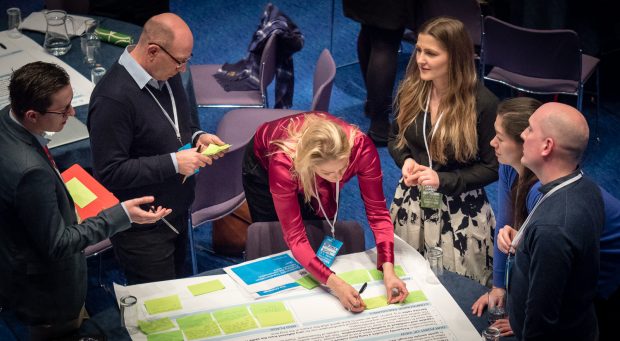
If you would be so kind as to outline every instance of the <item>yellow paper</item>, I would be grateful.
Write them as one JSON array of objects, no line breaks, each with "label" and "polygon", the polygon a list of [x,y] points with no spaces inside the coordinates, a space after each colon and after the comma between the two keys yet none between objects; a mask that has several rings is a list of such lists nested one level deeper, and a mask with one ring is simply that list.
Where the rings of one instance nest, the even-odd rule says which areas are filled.
[{"label": "yellow paper", "polygon": [[178,295],[172,295],[170,296],[164,297],[145,301],[145,306],[148,313],[152,315],[161,313],[171,311],[182,309],[182,306]]},{"label": "yellow paper", "polygon": [[296,282],[300,285],[309,290],[313,289],[318,286],[319,286],[319,284],[314,278],[309,275],[307,275],[297,280]]},{"label": "yellow paper", "polygon": [[220,326],[224,332],[224,333],[229,334],[237,333],[249,330],[258,328],[255,321],[252,317],[248,315],[248,316],[236,319],[228,320],[220,322]]},{"label": "yellow paper", "polygon": [[192,340],[206,338],[221,335],[221,331],[215,322],[210,323],[212,324],[198,326],[183,330],[183,332],[188,340]]},{"label": "yellow paper", "polygon": [[402,304],[409,304],[414,303],[423,302],[428,300],[424,293],[420,290],[415,290],[417,291],[411,291],[408,296]]},{"label": "yellow paper", "polygon": [[395,274],[399,277],[404,277],[406,274],[404,270],[401,265],[396,265],[394,268]]},{"label": "yellow paper", "polygon": [[230,148],[232,146],[229,144],[225,144],[220,146],[212,143],[208,145],[206,149],[201,152],[202,154],[206,156],[210,156],[221,152]]},{"label": "yellow paper", "polygon": [[361,270],[355,270],[342,273],[339,273],[336,275],[349,284],[353,285],[356,284],[361,284],[370,281],[370,277],[367,271],[368,270],[363,269]]},{"label": "yellow paper", "polygon": [[286,308],[283,302],[266,302],[262,303],[259,303],[251,304],[250,307],[251,312],[255,315],[257,315],[263,313],[268,313],[286,311]]},{"label": "yellow paper", "polygon": [[226,287],[218,280],[214,280],[206,282],[188,286],[188,288],[193,295],[194,296],[196,296],[216,291],[224,289]]},{"label": "yellow paper", "polygon": [[267,327],[288,324],[294,323],[295,321],[290,311],[284,310],[285,311],[268,312],[257,314],[255,314],[256,319],[257,319],[262,327]]},{"label": "yellow paper", "polygon": [[199,313],[180,318],[176,320],[177,323],[182,330],[188,329],[213,323],[215,323],[212,318],[210,313]]},{"label": "yellow paper", "polygon": [[150,341],[182,341],[184,340],[182,332],[179,330],[178,330],[170,332],[162,333],[147,335],[147,340]]},{"label": "yellow paper", "polygon": [[66,186],[74,202],[78,207],[83,208],[92,202],[97,199],[97,196],[91,191],[80,181],[76,178],[72,178],[72,179],[66,182]]},{"label": "yellow paper", "polygon": [[151,320],[153,321],[139,320],[138,324],[141,331],[146,334],[151,334],[171,329],[175,328],[175,326],[169,318],[161,318],[163,319]]},{"label": "yellow paper", "polygon": [[371,269],[367,271],[370,273],[370,274],[373,280],[377,281],[378,280],[382,280],[383,278],[383,273],[380,271],[376,269]]},{"label": "yellow paper", "polygon": [[248,311],[245,306],[236,307],[215,311],[213,314],[214,318],[220,323],[228,321],[233,320],[239,319],[247,317],[251,317]]},{"label": "yellow paper", "polygon": [[366,305],[366,309],[369,310],[378,308],[383,307],[388,305],[387,301],[387,297],[384,295],[380,295],[382,296],[378,296],[369,298],[364,298],[364,302]]}]

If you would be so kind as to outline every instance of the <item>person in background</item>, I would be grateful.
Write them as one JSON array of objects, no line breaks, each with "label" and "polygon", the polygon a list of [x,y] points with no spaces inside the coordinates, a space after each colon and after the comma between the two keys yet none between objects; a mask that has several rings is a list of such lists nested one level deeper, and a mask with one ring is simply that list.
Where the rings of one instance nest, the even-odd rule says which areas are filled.
[{"label": "person in background", "polygon": [[393,0],[384,1],[366,0],[343,0],[343,9],[345,16],[361,24],[357,42],[357,52],[361,71],[367,93],[364,109],[364,113],[371,121],[368,135],[377,146],[386,146],[390,127],[392,108],[392,96],[397,69],[398,52],[405,27],[413,28],[413,9],[417,1]]},{"label": "person in background", "polygon": [[507,262],[507,281],[509,322],[517,339],[557,339],[598,340],[597,320],[593,303],[596,293],[599,270],[599,246],[601,231],[604,224],[604,205],[600,190],[597,185],[583,175],[578,166],[587,146],[589,131],[587,123],[582,114],[573,107],[559,103],[551,102],[543,105],[530,116],[527,128],[522,132],[523,148],[522,165],[531,170],[541,183],[539,190],[543,195],[517,230],[507,225],[499,231],[497,240],[500,251],[509,254]]},{"label": "person in background", "polygon": [[474,62],[474,46],[463,23],[455,19],[439,17],[426,22],[419,31],[415,54],[410,61],[404,80],[400,84],[395,102],[396,119],[392,127],[388,148],[398,167],[402,169],[402,177],[397,187],[390,210],[396,234],[423,254],[432,247],[440,247],[443,251],[443,264],[445,268],[485,284],[490,280],[492,268],[492,240],[495,218],[483,188],[497,179],[497,160],[489,143],[494,136],[493,125],[498,100],[477,78]]},{"label": "person in background", "polygon": [[100,82],[96,86],[91,96],[87,125],[89,130],[95,177],[120,199],[144,195],[153,195],[157,198],[155,204],[172,208],[173,212],[166,220],[122,232],[111,238],[115,253],[130,284],[166,280],[182,277],[189,273],[184,269],[188,238],[188,210],[194,198],[194,180],[191,176],[200,168],[211,163],[212,159],[197,152],[197,145],[224,144],[218,137],[201,131],[190,115],[191,108],[179,73],[185,70],[188,62],[192,55],[193,37],[188,25],[176,14],[166,13],[151,18],[145,25],[137,45],[129,46]]},{"label": "person in background", "polygon": [[0,274],[0,306],[15,312],[18,319],[29,326],[29,338],[35,340],[45,340],[63,337],[79,328],[85,314],[84,305],[87,287],[87,266],[83,249],[131,227],[131,221],[137,224],[154,223],[170,213],[170,209],[158,208],[154,213],[141,210],[140,204],[152,204],[154,197],[144,197],[128,200],[103,211],[96,216],[79,222],[75,209],[75,205],[63,181],[47,146],[46,132],[58,132],[63,129],[68,118],[75,115],[72,105],[73,92],[68,75],[65,70],[54,64],[34,61],[14,71],[9,82],[10,105],[0,110],[0,150],[3,160],[0,164]]},{"label": "person in background", "polygon": [[302,113],[266,123],[259,127],[247,148],[243,164],[243,185],[253,222],[280,221],[284,238],[295,258],[316,280],[327,285],[338,298],[343,307],[353,312],[362,312],[366,306],[355,289],[327,267],[316,255],[307,238],[303,219],[324,219],[333,227],[336,223],[341,185],[357,176],[368,219],[376,241],[377,249],[377,269],[383,271],[385,286],[389,303],[403,302],[408,294],[405,283],[397,277],[394,271],[394,252],[393,231],[382,188],[382,174],[378,153],[371,140],[355,127],[327,113]]},{"label": "person in background", "polygon": [[[492,297],[505,295],[506,255],[500,251],[497,241],[497,234],[502,227],[507,226],[518,230],[529,213],[543,194],[539,190],[541,184],[533,173],[522,165],[521,160],[523,153],[523,140],[520,136],[521,132],[527,128],[529,116],[543,103],[531,98],[521,97],[502,101],[498,107],[498,114],[495,125],[496,136],[491,142],[500,163],[499,171],[497,224],[494,253]],[[620,250],[620,201],[601,188],[601,192],[605,208],[605,221],[600,243],[600,270],[595,304],[599,325],[601,340],[610,340],[612,335],[612,321],[618,321],[617,309],[610,309],[618,304],[620,279],[620,260],[618,250]],[[485,293],[472,305],[472,312],[480,317],[487,305],[489,298]],[[508,319],[502,319],[496,325],[504,336],[513,334]]]}]

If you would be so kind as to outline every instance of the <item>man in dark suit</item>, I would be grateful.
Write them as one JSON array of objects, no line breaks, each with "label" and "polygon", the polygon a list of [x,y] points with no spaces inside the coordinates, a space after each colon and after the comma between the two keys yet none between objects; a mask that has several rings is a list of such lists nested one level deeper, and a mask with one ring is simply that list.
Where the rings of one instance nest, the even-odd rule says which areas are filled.
[{"label": "man in dark suit", "polygon": [[81,323],[87,286],[86,261],[82,249],[109,237],[117,232],[129,229],[132,223],[152,223],[171,213],[170,209],[159,208],[153,212],[143,211],[139,205],[153,202],[154,198],[150,197],[128,200],[79,223],[74,204],[46,145],[48,141],[44,136],[45,132],[57,132],[62,130],[69,116],[76,115],[71,103],[73,95],[68,74],[57,65],[41,62],[34,62],[24,66],[14,72],[9,83],[10,105],[0,110],[0,154],[3,158],[0,167],[0,263],[0,305],[13,310],[19,319],[30,326],[30,339],[50,339],[59,337],[78,328]]}]

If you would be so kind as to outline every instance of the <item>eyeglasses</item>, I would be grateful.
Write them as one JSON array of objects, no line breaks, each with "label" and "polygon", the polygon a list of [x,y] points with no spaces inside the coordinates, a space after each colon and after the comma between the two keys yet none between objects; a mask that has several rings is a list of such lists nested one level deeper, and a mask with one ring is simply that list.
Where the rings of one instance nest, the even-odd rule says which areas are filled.
[{"label": "eyeglasses", "polygon": [[70,104],[66,110],[62,112],[52,111],[46,111],[42,113],[44,114],[51,114],[60,115],[64,118],[67,118],[70,114],[73,108]]},{"label": "eyeglasses", "polygon": [[157,43],[152,42],[148,44],[157,46],[162,50],[177,63],[177,68],[181,68],[184,64],[186,64],[190,61],[193,56],[193,53],[186,59],[184,61],[180,61],[169,52],[162,46]]}]

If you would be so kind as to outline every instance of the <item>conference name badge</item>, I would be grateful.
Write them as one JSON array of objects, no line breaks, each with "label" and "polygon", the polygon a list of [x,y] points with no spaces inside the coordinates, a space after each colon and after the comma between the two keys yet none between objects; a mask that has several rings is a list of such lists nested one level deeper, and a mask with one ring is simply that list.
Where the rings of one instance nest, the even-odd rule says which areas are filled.
[{"label": "conference name badge", "polygon": [[439,209],[441,205],[442,197],[441,193],[440,193],[435,190],[431,188],[426,188],[421,191],[420,206],[423,208]]},{"label": "conference name badge", "polygon": [[334,261],[337,254],[341,248],[344,243],[330,236],[326,236],[320,246],[317,252],[317,256],[327,267],[331,266]]}]

